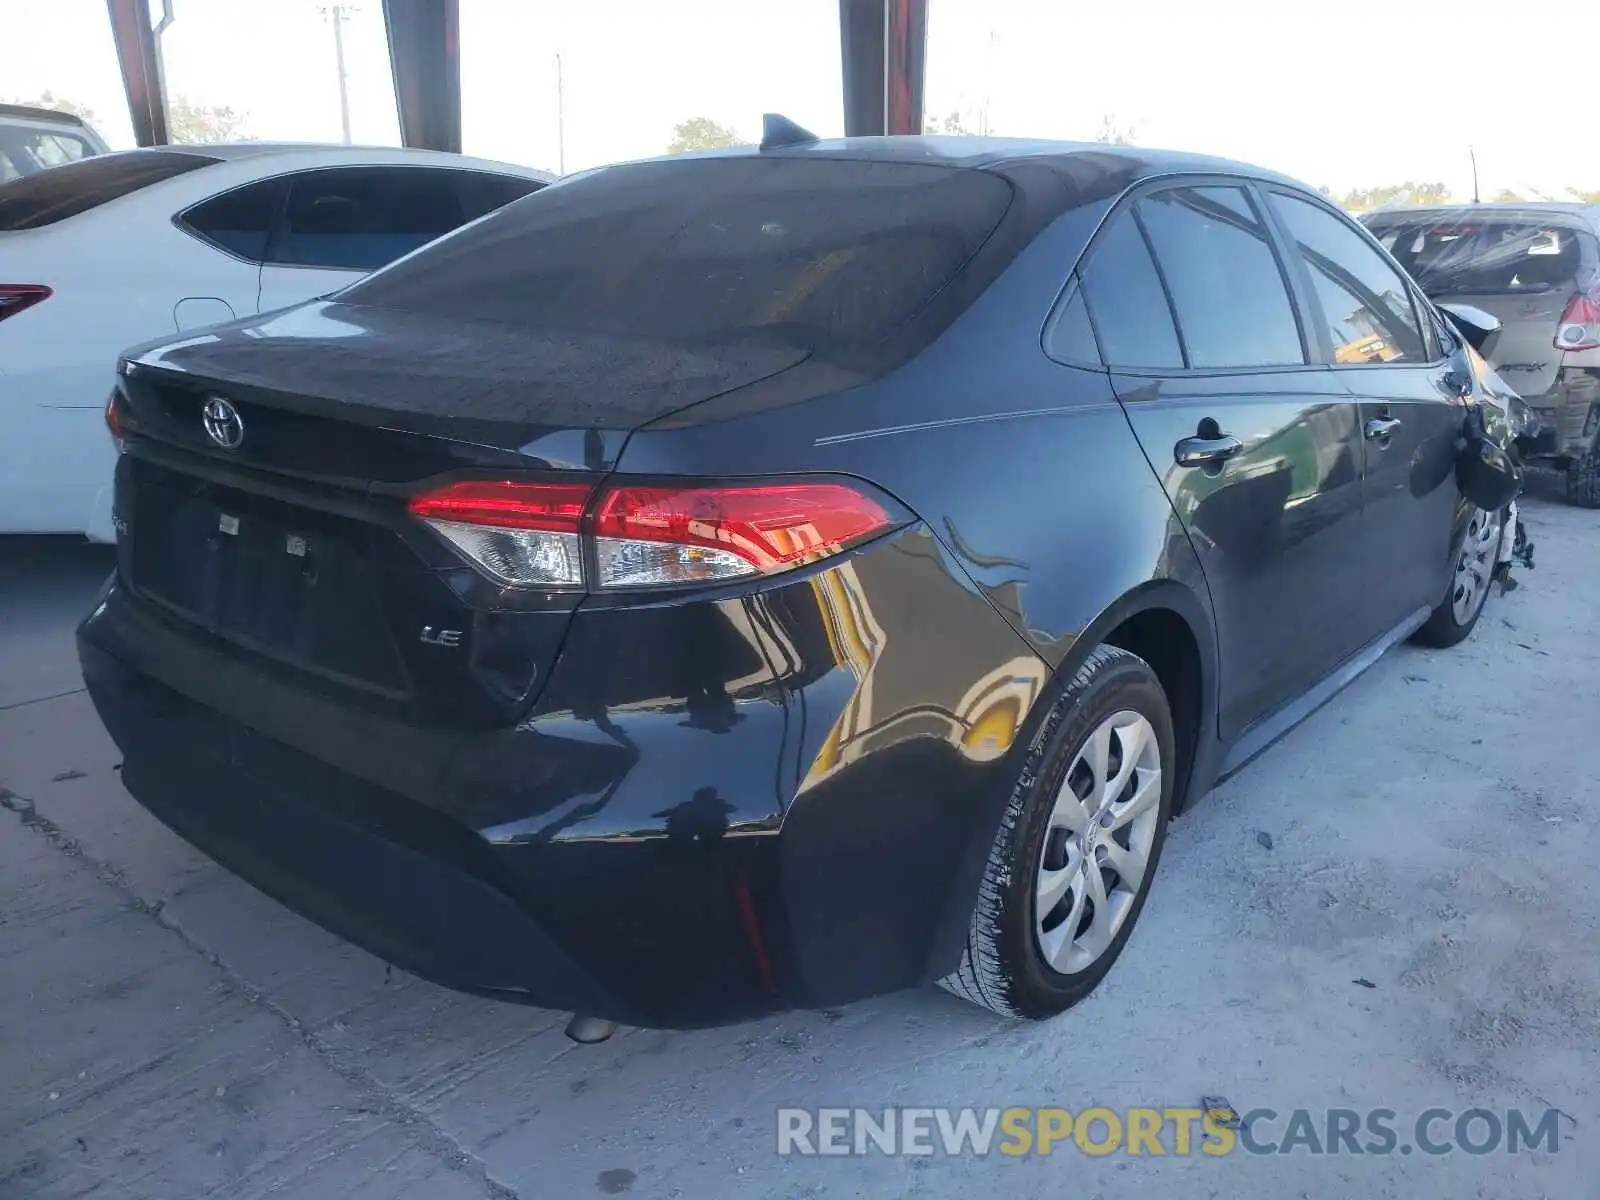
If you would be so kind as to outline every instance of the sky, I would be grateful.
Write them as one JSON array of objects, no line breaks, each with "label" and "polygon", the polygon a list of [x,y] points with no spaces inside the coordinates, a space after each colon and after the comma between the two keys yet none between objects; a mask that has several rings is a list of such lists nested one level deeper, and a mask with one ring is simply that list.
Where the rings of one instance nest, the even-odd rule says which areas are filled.
[{"label": "sky", "polygon": [[[1536,0],[930,0],[926,101],[929,115],[960,113],[967,125],[1014,136],[1089,139],[1108,116],[1139,144],[1197,151],[1258,163],[1337,192],[1405,180],[1445,182],[1459,199],[1472,196],[1469,146],[1476,151],[1482,195],[1503,189],[1559,195],[1567,185],[1600,189],[1600,138],[1594,127],[1594,86],[1583,81],[1594,56],[1565,47],[1600,46],[1600,3]],[[842,134],[837,0],[461,0],[464,148],[470,154],[566,171],[664,152],[677,122],[704,115],[755,138],[763,111],[780,111],[822,135]],[[176,18],[163,41],[169,93],[243,112],[248,132],[261,138],[339,141],[341,135],[334,41],[327,0],[171,0]],[[90,106],[113,146],[133,145],[104,0],[0,0],[0,99],[32,99],[45,90]],[[343,31],[353,140],[397,145],[398,131],[379,0],[352,0]]]}]

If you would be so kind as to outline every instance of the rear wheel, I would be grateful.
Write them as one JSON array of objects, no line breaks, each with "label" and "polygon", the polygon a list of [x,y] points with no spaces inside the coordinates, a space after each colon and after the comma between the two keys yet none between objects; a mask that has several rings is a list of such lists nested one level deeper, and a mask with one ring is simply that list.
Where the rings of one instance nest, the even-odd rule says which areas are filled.
[{"label": "rear wheel", "polygon": [[1106,974],[1125,945],[1144,904],[1163,847],[1175,783],[1174,733],[1167,699],[1153,670],[1139,657],[1114,647],[1099,647],[1079,669],[1030,751],[991,849],[961,964],[940,983],[954,994],[1006,1016],[1036,1019],[1057,1015],[1088,995]]},{"label": "rear wheel", "polygon": [[1568,466],[1567,477],[1567,497],[1569,502],[1575,505],[1590,508],[1600,508],[1600,431],[1597,431],[1594,440],[1584,453],[1575,458]]},{"label": "rear wheel", "polygon": [[1452,646],[1467,638],[1477,622],[1488,598],[1504,529],[1503,513],[1474,510],[1455,567],[1449,592],[1415,636],[1417,643],[1439,648]]}]

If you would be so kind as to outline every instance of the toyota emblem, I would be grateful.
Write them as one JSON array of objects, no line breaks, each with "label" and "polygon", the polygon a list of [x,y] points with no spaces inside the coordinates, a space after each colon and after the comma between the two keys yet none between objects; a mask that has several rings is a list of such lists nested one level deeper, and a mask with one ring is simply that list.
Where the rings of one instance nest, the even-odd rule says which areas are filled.
[{"label": "toyota emblem", "polygon": [[201,412],[202,424],[208,436],[218,446],[228,451],[236,450],[242,443],[244,435],[244,423],[236,408],[227,400],[217,395],[206,399]]}]

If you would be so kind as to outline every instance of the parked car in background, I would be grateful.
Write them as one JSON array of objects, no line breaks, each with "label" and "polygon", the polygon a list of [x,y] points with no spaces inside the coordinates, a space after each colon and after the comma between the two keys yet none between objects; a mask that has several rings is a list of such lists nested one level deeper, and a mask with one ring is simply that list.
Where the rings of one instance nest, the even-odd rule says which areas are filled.
[{"label": "parked car in background", "polygon": [[180,146],[107,154],[0,185],[0,533],[84,533],[96,540],[112,541],[111,476],[115,455],[100,418],[120,350],[134,343],[262,313],[332,292],[446,232],[544,186],[553,176],[525,168],[427,151],[241,142],[236,145]]},{"label": "parked car in background", "polygon": [[1568,499],[1588,507],[1600,507],[1600,206],[1552,203],[1500,203],[1377,210],[1362,219],[1432,299],[1467,303],[1498,316],[1503,326],[1489,356],[1497,372],[1532,408],[1542,430],[1526,457],[1566,472]]},{"label": "parked car in background", "polygon": [[108,147],[96,132],[79,116],[55,110],[0,102],[0,184],[25,176],[108,152]]},{"label": "parked car in background", "polygon": [[1447,646],[1468,636],[1483,609],[1508,492],[1486,442],[1457,455],[1482,393],[1464,343],[1363,228],[1300,183],[1238,163],[1122,147],[911,137],[822,142],[778,121],[761,148],[624,165],[554,185],[322,301],[128,352],[107,416],[119,439],[117,570],[78,633],[86,687],[123,756],[123,784],[161,820],[272,895],[393,962],[457,988],[634,1024],[692,1027],[934,982],[1005,1015],[1049,1017],[1088,995],[1124,948],[1151,887],[1170,816],[1260,752],[1403,638]]}]

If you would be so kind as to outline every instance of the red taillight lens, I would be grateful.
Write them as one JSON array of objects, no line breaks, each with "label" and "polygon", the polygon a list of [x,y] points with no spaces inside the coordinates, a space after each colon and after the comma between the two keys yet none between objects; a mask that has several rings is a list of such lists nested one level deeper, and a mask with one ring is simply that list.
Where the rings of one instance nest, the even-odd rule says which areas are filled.
[{"label": "red taillight lens", "polygon": [[529,587],[576,587],[584,585],[584,537],[591,539],[598,576],[588,582],[600,589],[653,587],[725,581],[774,573],[830,556],[900,524],[877,499],[849,484],[815,482],[749,485],[624,486],[605,489],[591,507],[592,489],[586,485],[496,481],[457,483],[412,499],[408,507],[473,562],[500,582]]},{"label": "red taillight lens", "polygon": [[104,412],[105,423],[119,451],[121,450],[126,436],[126,428],[120,402],[120,392],[114,388],[108,398]]},{"label": "red taillight lens", "polygon": [[580,522],[593,489],[588,485],[465,481],[411,499],[408,509],[427,523],[497,581],[517,586],[570,588],[583,585]]},{"label": "red taillight lens", "polygon": [[1600,348],[1600,294],[1585,294],[1579,293],[1568,303],[1559,322],[1554,344],[1557,349],[1568,351],[1586,350]]},{"label": "red taillight lens", "polygon": [[834,482],[742,486],[694,487],[624,487],[607,490],[596,510],[593,527],[601,587],[618,588],[715,581],[777,572],[830,555],[891,528],[892,520],[881,504],[852,487]]},{"label": "red taillight lens", "polygon": [[412,513],[427,520],[443,520],[504,528],[577,533],[582,516],[593,489],[588,485],[466,481],[452,484],[440,490],[412,499],[409,506]]},{"label": "red taillight lens", "polygon": [[0,284],[0,320],[10,317],[47,299],[52,295],[52,289],[45,285],[31,284]]}]

